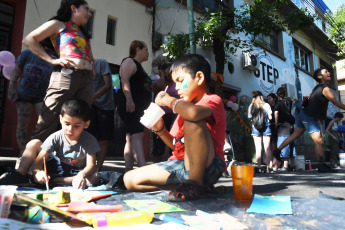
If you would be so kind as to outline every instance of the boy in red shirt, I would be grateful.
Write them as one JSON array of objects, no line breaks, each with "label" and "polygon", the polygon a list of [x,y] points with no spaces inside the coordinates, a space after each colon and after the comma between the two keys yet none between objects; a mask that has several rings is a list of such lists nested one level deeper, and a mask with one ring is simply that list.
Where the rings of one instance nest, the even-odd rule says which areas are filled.
[{"label": "boy in red shirt", "polygon": [[126,188],[132,191],[147,191],[168,188],[174,188],[168,195],[168,201],[177,201],[194,200],[206,195],[206,191],[218,181],[226,167],[223,150],[226,124],[225,114],[223,102],[219,96],[208,94],[208,87],[210,80],[210,66],[207,60],[203,57],[196,54],[192,54],[180,58],[175,61],[171,67],[172,77],[176,85],[176,89],[181,99],[177,99],[162,91],[156,97],[155,103],[160,106],[168,106],[178,115],[170,132],[165,129],[163,119],[161,119],[154,125],[153,130],[173,151],[173,156],[167,161],[145,166],[128,172],[124,176],[124,181]]}]

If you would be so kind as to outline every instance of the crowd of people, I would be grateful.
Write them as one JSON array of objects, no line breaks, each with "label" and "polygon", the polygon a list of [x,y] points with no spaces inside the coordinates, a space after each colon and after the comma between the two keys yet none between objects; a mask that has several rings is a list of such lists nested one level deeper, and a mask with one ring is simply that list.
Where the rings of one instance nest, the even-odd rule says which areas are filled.
[{"label": "crowd of people", "polygon": [[[23,44],[29,48],[18,57],[16,67],[9,86],[9,98],[16,103],[18,111],[17,137],[21,152],[15,169],[0,176],[0,184],[17,184],[29,182],[43,184],[47,182],[68,184],[78,189],[102,182],[96,174],[102,167],[114,129],[114,105],[110,66],[105,59],[93,59],[89,35],[83,27],[91,16],[87,2],[83,0],[62,0],[56,16],[27,35],[23,40]],[[125,170],[123,181],[124,186],[130,191],[147,191],[165,188],[171,189],[167,200],[174,201],[195,200],[214,190],[213,185],[217,182],[227,168],[223,153],[226,136],[226,120],[223,100],[218,96],[209,92],[211,76],[211,68],[208,60],[197,54],[186,55],[175,60],[166,59],[159,64],[160,79],[153,83],[141,64],[148,60],[149,54],[146,42],[134,40],[129,47],[129,56],[123,59],[120,68],[120,86],[117,109],[126,129],[126,143],[124,148]],[[293,141],[307,130],[315,143],[315,151],[320,162],[319,172],[330,172],[331,168],[324,163],[321,129],[316,119],[325,119],[328,100],[343,110],[345,106],[336,100],[327,85],[330,80],[330,73],[325,69],[317,69],[314,75],[315,80],[319,83],[313,91],[308,103],[295,119],[291,114],[292,102],[286,99],[286,88],[278,88],[277,95],[269,93],[267,104],[262,93],[256,90],[252,94],[253,99],[248,109],[248,118],[252,119],[252,135],[255,143],[257,167],[256,172],[275,172],[279,166],[286,171],[294,169],[293,160],[296,153]],[[154,102],[165,110],[165,115],[153,126],[154,138],[153,154],[155,163],[147,166],[144,154],[144,127],[139,121],[152,100],[152,92],[155,96]],[[22,119],[30,113],[32,105],[43,104],[41,109],[36,106],[39,117],[30,141],[25,146],[26,138],[27,120]],[[337,114],[326,130],[335,142],[339,140],[335,132],[337,122],[343,117]],[[167,145],[171,150],[171,157],[166,161],[161,161]],[[264,149],[266,169],[261,168],[263,148]],[[34,98],[25,92],[38,89]],[[337,166],[336,158],[332,156],[332,165]],[[22,71],[18,87],[13,89]],[[47,45],[42,41],[47,41],[54,46]],[[42,169],[46,163],[47,171]],[[138,168],[133,169],[136,161]]]}]

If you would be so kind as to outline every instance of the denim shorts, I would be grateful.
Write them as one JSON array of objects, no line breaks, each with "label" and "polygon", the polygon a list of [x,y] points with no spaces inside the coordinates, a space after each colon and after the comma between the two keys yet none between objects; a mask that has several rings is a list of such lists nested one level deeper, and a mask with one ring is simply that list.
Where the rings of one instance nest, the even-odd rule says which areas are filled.
[{"label": "denim shorts", "polygon": [[321,128],[319,122],[315,118],[305,114],[303,113],[305,112],[301,111],[300,112],[298,116],[298,120],[296,124],[296,126],[302,129],[308,130],[307,131],[308,133],[319,132],[321,132]]},{"label": "denim shorts", "polygon": [[270,136],[271,134],[271,130],[269,126],[267,126],[263,129],[261,130],[257,130],[253,125],[252,128],[252,134],[250,135],[255,136]]},{"label": "denim shorts", "polygon": [[[292,142],[291,143],[281,150],[281,152],[280,157],[283,158],[289,158],[297,156],[296,155],[296,151],[295,144],[296,143]],[[287,138],[289,137],[287,136],[278,136],[277,146],[280,146],[283,141]]]},{"label": "denim shorts", "polygon": [[[181,184],[182,183],[189,178],[189,171],[185,169],[183,160],[173,159],[175,160],[169,160],[164,162],[156,163],[156,165],[170,172],[170,174],[166,182],[165,181],[165,185],[177,184]],[[222,176],[222,172],[223,172],[226,166],[225,162],[221,160],[217,154],[215,154],[213,161],[210,166],[205,170],[204,177],[204,185],[207,186],[213,185],[218,182],[219,178]]]}]

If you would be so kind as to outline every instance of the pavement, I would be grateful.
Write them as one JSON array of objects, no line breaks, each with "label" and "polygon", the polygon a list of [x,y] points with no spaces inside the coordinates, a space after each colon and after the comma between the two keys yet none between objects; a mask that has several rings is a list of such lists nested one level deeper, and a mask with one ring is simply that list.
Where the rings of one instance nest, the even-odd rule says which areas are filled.
[{"label": "pavement", "polygon": [[[254,213],[248,213],[247,210],[251,205],[251,201],[238,201],[234,200],[232,188],[233,185],[231,177],[221,177],[219,181],[215,186],[225,186],[225,194],[211,194],[206,198],[193,201],[181,202],[170,202],[170,204],[176,206],[185,210],[185,212],[175,212],[169,213],[170,216],[181,219],[185,215],[195,217],[196,210],[202,210],[214,214],[228,215],[222,224],[222,228],[218,227],[218,223],[212,223],[211,227],[204,221],[202,225],[192,229],[253,229],[257,230],[280,229],[343,229],[345,207],[344,203],[345,193],[345,169],[338,169],[336,173],[318,173],[316,168],[311,170],[287,172],[267,173],[263,173],[255,174],[253,180],[253,194],[257,194],[263,196],[287,196],[291,197],[292,215],[278,215]],[[146,192],[140,192],[118,191],[119,194],[103,199],[98,200],[96,203],[101,205],[118,204],[123,204],[123,211],[133,210],[134,209],[125,204],[125,200],[152,199],[167,202],[168,191]],[[111,171],[124,172],[124,162],[123,158],[107,158],[104,164],[103,171]],[[0,157],[0,169],[3,170],[9,167],[14,167],[16,158]],[[155,218],[151,225],[144,229],[182,229],[182,227],[168,228],[160,221]],[[237,224],[243,224],[247,227],[236,228]],[[158,225],[162,226],[154,227]]]},{"label": "pavement", "polygon": [[[282,172],[278,171],[277,173],[263,173],[255,174],[253,180],[253,194],[268,195],[278,195],[295,197],[312,198],[318,198],[320,193],[321,192],[328,195],[336,197],[345,198],[345,168],[337,169],[335,173],[318,173],[316,167],[315,169],[313,164],[313,169],[304,171]],[[104,163],[103,168],[104,171],[111,171],[124,172],[124,159],[119,157],[120,158],[107,158]],[[8,167],[14,167],[17,157],[0,157],[0,168],[2,172],[4,170]],[[216,186],[225,186],[228,193],[232,193],[232,178],[221,177]],[[153,162],[148,161],[148,165]]]}]

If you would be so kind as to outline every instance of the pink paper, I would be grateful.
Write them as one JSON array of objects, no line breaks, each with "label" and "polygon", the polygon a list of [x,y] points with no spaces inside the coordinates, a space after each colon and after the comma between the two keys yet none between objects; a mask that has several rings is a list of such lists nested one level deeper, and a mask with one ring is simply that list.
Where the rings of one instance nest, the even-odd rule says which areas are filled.
[{"label": "pink paper", "polygon": [[77,213],[81,212],[85,213],[96,212],[116,212],[122,209],[123,206],[121,205],[97,205],[97,204],[80,201],[72,201],[69,206],[67,210],[67,211],[72,212],[77,212]]}]

